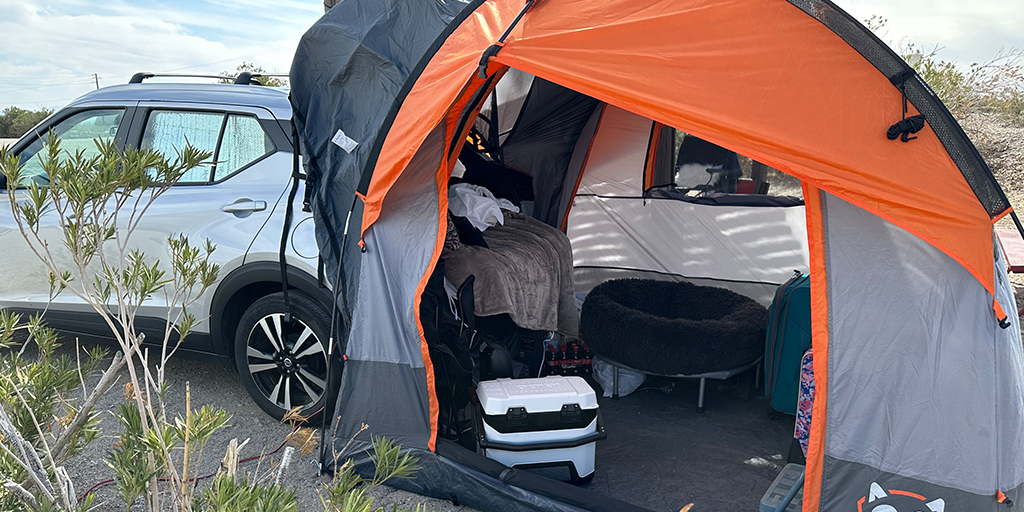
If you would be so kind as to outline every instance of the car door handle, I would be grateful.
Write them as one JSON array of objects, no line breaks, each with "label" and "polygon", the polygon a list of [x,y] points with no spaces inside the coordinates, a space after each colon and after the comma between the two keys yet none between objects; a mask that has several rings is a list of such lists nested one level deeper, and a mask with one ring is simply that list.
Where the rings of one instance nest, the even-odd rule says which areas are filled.
[{"label": "car door handle", "polygon": [[228,213],[250,212],[261,211],[265,210],[267,207],[267,201],[257,200],[241,199],[221,207],[222,211]]}]

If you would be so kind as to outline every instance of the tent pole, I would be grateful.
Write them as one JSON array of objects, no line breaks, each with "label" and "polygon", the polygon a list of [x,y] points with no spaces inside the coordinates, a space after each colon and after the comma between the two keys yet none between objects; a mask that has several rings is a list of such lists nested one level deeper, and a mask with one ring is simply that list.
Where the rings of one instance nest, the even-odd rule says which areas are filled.
[{"label": "tent pole", "polygon": [[1010,215],[1019,233],[1021,234],[1022,238],[1024,238],[1024,226],[1021,222],[1015,210],[1011,210]]},{"label": "tent pole", "polygon": [[[347,311],[348,306],[347,295],[344,288],[339,288],[343,265],[343,252],[347,239],[351,218],[359,196],[355,196],[347,216],[342,238],[341,249],[338,254],[338,267],[332,289],[333,303],[331,310],[331,325],[329,335],[329,340],[327,370],[327,379],[325,392],[326,396],[321,417],[320,453],[318,463],[318,476],[324,476],[324,458],[326,451],[327,412],[331,404],[333,384],[332,379],[332,372],[335,360],[333,353],[336,338],[335,334],[336,320],[343,312],[338,309],[338,295],[342,296],[343,308]],[[337,326],[343,328],[345,326]]]},{"label": "tent pole", "polygon": [[514,28],[520,21],[526,13],[533,5],[536,0],[528,0],[523,8],[500,37],[497,42],[486,49],[480,61],[478,68],[478,77],[485,80],[487,77],[486,71],[489,59],[490,58],[497,55],[506,39]]}]

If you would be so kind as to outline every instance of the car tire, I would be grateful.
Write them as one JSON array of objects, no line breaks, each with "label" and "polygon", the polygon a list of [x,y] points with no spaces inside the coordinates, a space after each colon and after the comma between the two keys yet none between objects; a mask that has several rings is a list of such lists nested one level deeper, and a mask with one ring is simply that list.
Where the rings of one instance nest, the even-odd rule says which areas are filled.
[{"label": "car tire", "polygon": [[[327,354],[331,324],[329,312],[314,299],[300,291],[290,290],[288,295],[291,313],[291,322],[286,322],[284,294],[280,292],[260,298],[248,308],[240,319],[235,335],[235,364],[245,389],[260,408],[279,421],[291,409],[301,406],[299,413],[309,421],[316,420],[327,404],[328,358]],[[331,369],[331,382],[337,383],[341,372],[340,363]]]}]

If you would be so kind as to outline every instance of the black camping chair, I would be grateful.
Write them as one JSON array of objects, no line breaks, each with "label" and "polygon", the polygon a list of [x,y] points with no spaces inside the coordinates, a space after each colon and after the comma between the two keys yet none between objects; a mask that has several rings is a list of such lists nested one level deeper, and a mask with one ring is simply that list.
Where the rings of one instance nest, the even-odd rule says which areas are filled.
[{"label": "black camping chair", "polygon": [[475,298],[473,287],[476,276],[470,275],[459,287],[456,294],[457,302],[457,310],[468,338],[460,333],[460,339],[469,339],[468,348],[472,352],[479,348],[480,353],[479,360],[480,370],[479,374],[480,380],[492,380],[498,378],[511,378],[513,374],[512,358],[509,349],[492,336],[481,336],[478,341],[476,327],[476,321],[474,303]]},{"label": "black camping chair", "polygon": [[462,325],[460,332],[460,340],[465,332],[469,333],[469,343],[467,348],[473,350],[476,340],[476,329],[474,301],[475,297],[473,287],[475,280],[475,275],[470,275],[459,287],[456,295],[457,305],[457,309]]}]

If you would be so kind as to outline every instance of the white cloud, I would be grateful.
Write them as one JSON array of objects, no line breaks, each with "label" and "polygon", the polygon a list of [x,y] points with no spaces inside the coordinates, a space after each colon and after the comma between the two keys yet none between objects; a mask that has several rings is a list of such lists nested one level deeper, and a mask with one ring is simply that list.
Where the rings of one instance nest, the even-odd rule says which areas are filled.
[{"label": "white cloud", "polygon": [[[179,0],[171,3],[154,0],[0,0],[0,104],[0,108],[13,104],[28,108],[43,106],[57,107],[93,88],[92,73],[99,73],[101,85],[123,83],[136,71],[182,71],[217,74],[247,59],[271,71],[287,72],[299,38],[322,13],[322,0]],[[902,41],[912,41],[927,50],[937,46],[943,47],[939,56],[965,65],[990,59],[1003,47],[1024,48],[1024,7],[1021,0],[837,0],[839,5],[861,21],[875,14],[889,19],[881,38],[895,47]]]},{"label": "white cloud", "polygon": [[966,66],[973,62],[986,62],[995,56],[1001,48],[1009,49],[1013,47],[1024,50],[1024,3],[1020,0],[901,0],[897,2],[889,0],[837,0],[838,5],[861,21],[876,14],[889,20],[880,35],[884,41],[895,47],[910,41],[927,51],[940,47],[939,57]]},{"label": "white cloud", "polygon": [[75,0],[34,1],[0,0],[0,35],[0,107],[13,104],[26,108],[59,106],[95,87],[91,74],[99,73],[101,86],[125,82],[137,71],[165,72],[175,70],[212,74],[233,68],[245,59],[272,71],[287,72],[300,35],[321,15],[319,2],[312,2],[308,9],[300,2],[289,1],[276,3],[254,0],[242,0],[229,3],[201,5],[182,2],[172,7],[145,8],[118,1],[101,3]]}]

